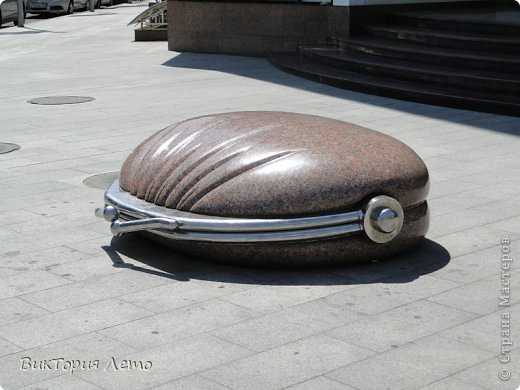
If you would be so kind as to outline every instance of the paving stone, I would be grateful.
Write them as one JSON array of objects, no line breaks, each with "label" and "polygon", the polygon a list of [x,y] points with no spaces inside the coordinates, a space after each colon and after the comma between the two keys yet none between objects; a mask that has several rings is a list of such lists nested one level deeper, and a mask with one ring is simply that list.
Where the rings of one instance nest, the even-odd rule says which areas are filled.
[{"label": "paving stone", "polygon": [[330,295],[335,292],[347,290],[353,288],[345,278],[337,275],[326,273],[318,273],[299,279],[279,280],[276,285],[263,285],[250,289],[226,296],[223,299],[227,301],[259,312],[266,313],[277,311],[288,307]]},{"label": "paving stone", "polygon": [[100,256],[96,257],[90,257],[83,260],[74,261],[63,264],[53,265],[47,267],[47,270],[51,273],[69,280],[78,282],[111,274],[124,271],[126,270],[126,268],[114,266],[111,260],[105,256]]},{"label": "paving stone", "polygon": [[325,375],[361,390],[378,388],[383,383],[386,389],[396,389],[403,390],[419,388],[435,381],[456,373],[461,370],[486,360],[492,353],[451,340],[436,336],[430,336],[387,352],[347,366]]},{"label": "paving stone", "polygon": [[23,294],[25,294],[67,284],[71,282],[67,280],[44,271],[36,270],[34,271],[29,271],[20,273],[13,275],[0,278],[0,299],[8,298]]},{"label": "paving stone", "polygon": [[328,330],[339,325],[351,322],[363,317],[347,308],[332,305],[319,299],[313,301],[294,306],[274,313],[254,318],[211,332],[213,334],[219,337],[252,350],[260,351],[269,349]]},{"label": "paving stone", "polygon": [[[499,274],[494,276],[479,280],[428,298],[431,301],[444,304],[453,307],[470,312],[483,315],[491,313],[499,309],[499,297],[501,285],[501,280]],[[510,279],[511,283],[511,290],[514,291],[520,289],[520,278],[516,277],[512,275]],[[511,295],[511,304],[520,302],[520,297]],[[500,257],[497,257],[497,265],[499,260]]]},{"label": "paving stone", "polygon": [[314,377],[336,368],[368,357],[374,353],[349,344],[321,335],[316,335],[263,352],[250,356],[202,373],[203,376],[234,389],[280,389]]},{"label": "paving stone", "polygon": [[[12,267],[0,266],[0,278],[6,277],[8,276],[17,274],[27,270],[29,268],[25,267]],[[6,261],[4,256],[0,256],[0,262]]]},{"label": "paving stone", "polygon": [[43,231],[38,235],[34,235],[30,237],[31,244],[29,248],[27,244],[28,238],[22,234],[13,232],[7,241],[4,241],[2,250],[9,252],[33,252],[39,250],[47,250],[62,245],[67,245],[79,241],[91,238],[102,237],[100,234],[74,226],[69,229],[64,229],[57,231]]},{"label": "paving stone", "polygon": [[217,366],[250,354],[246,349],[209,335],[198,335],[198,336],[181,340],[161,347],[126,356],[125,358],[136,361],[152,361],[152,368],[145,372],[136,370],[115,371],[111,369],[107,370],[87,371],[79,373],[77,375],[103,388],[116,389],[140,389],[153,387]]},{"label": "paving stone", "polygon": [[443,197],[435,198],[428,201],[431,216],[437,216],[452,213],[459,210],[463,210],[490,203],[493,199],[480,197],[472,195],[470,196],[466,193],[462,193]]},{"label": "paving stone", "polygon": [[509,182],[504,182],[499,185],[493,186],[486,186],[476,190],[475,195],[483,197],[488,197],[497,200],[505,200],[511,197],[516,195],[520,190],[520,186],[518,182],[512,181],[507,181]]},{"label": "paving stone", "polygon": [[16,167],[26,166],[30,165],[34,165],[36,162],[32,160],[25,158],[12,158],[8,160],[4,160],[0,161],[0,169],[6,169]]},{"label": "paving stone", "polygon": [[22,350],[24,349],[11,343],[4,339],[0,338],[0,357],[3,356],[9,355]]},{"label": "paving stone", "polygon": [[[461,182],[459,178],[455,178],[450,180],[446,180],[439,182],[431,183],[429,192],[428,199],[432,199],[444,197],[458,194],[464,192],[469,191],[473,191],[477,189],[482,187],[482,184],[478,182],[469,183],[465,182]],[[425,159],[426,163],[429,160]]]},{"label": "paving stone", "polygon": [[9,298],[0,300],[0,325],[4,325],[17,322],[26,320],[43,315],[47,314],[48,311],[38,306],[29,303],[17,297],[12,297],[14,298]]},{"label": "paving stone", "polygon": [[442,305],[420,301],[404,305],[388,311],[355,321],[326,332],[327,335],[378,352],[382,352],[403,346],[405,344],[439,332],[443,330],[474,319],[476,316],[466,312],[458,310]]},{"label": "paving stone", "polygon": [[21,390],[68,390],[72,389],[77,390],[97,390],[101,388],[72,375],[65,374],[58,377],[43,381],[36,384],[30,385],[19,389]]},{"label": "paving stone", "polygon": [[71,223],[72,222],[82,227],[82,228],[93,220],[91,210],[80,212],[78,209],[78,212],[74,214],[54,215],[39,215],[36,219],[22,223],[11,224],[5,227],[8,229],[21,234],[33,236],[37,235],[42,236],[42,225],[45,225],[49,229],[45,232],[50,231],[58,233],[63,230],[70,229]]},{"label": "paving stone", "polygon": [[227,325],[242,322],[259,315],[257,313],[217,299],[213,299],[206,302],[189,306],[166,312],[101,330],[101,333],[128,344],[138,349],[143,350],[173,342],[191,336],[223,327]]},{"label": "paving stone", "polygon": [[468,254],[495,246],[499,243],[503,237],[511,237],[510,233],[505,232],[490,228],[486,226],[481,226],[446,235],[439,236],[434,238],[435,242],[444,247],[450,254],[454,258],[459,256]]},{"label": "paving stone", "polygon": [[331,379],[323,376],[319,376],[314,378],[287,388],[289,390],[313,390],[317,389],[338,390],[354,390],[356,389],[345,384]]},{"label": "paving stone", "polygon": [[[514,365],[513,361],[518,361],[520,354],[518,351],[513,351],[511,359],[514,359],[510,364],[501,364],[496,357],[457,373],[452,377],[455,379],[467,383],[472,386],[479,386],[485,389],[492,390],[517,390],[519,381],[520,374],[518,370],[518,364]],[[499,372],[504,369],[508,369],[511,374],[509,380],[503,381],[499,379]]]},{"label": "paving stone", "polygon": [[328,296],[323,299],[330,303],[345,306],[354,311],[367,314],[374,314],[382,312],[431,296],[440,292],[456,288],[460,284],[425,275],[413,273],[400,275],[378,281],[378,283],[371,285],[362,285],[355,288]]},{"label": "paving stone", "polygon": [[0,327],[0,334],[8,341],[27,349],[52,343],[57,341],[102,329],[151,315],[150,312],[119,300],[112,299],[98,302],[50,314]]},{"label": "paving stone", "polygon": [[520,228],[519,230],[520,222],[520,216],[516,216],[516,217],[501,220],[501,221],[489,224],[486,226],[500,230],[504,230],[508,232],[512,233],[512,235],[516,236],[519,234]]},{"label": "paving stone", "polygon": [[58,161],[46,162],[41,163],[33,162],[33,164],[23,165],[10,168],[11,172],[18,174],[34,174],[45,173],[53,171],[60,169],[73,169],[84,165],[89,163],[93,164],[98,161],[90,157],[84,157],[82,158],[70,159]]},{"label": "paving stone", "polygon": [[484,316],[480,317],[462,324],[443,331],[439,334],[444,337],[459,341],[471,345],[494,352],[498,351],[499,346],[500,326],[500,313],[495,312]]},{"label": "paving stone", "polygon": [[[12,170],[8,170],[9,175],[1,179],[3,184],[13,188],[3,187],[4,192],[3,195],[11,198],[11,201],[22,200],[20,209],[28,206],[27,199],[37,199],[34,195],[38,195],[46,200],[47,196],[55,195],[56,191],[67,192],[77,192],[73,185],[60,181],[65,178],[77,175],[77,172],[67,169],[56,169],[46,172],[38,172],[37,174],[29,172],[19,172]],[[12,210],[12,202],[9,206],[3,205],[2,209]],[[33,204],[42,204],[40,201]],[[19,192],[12,189],[19,189]],[[47,202],[51,204],[52,200]],[[57,200],[54,197],[54,202]],[[83,187],[81,190],[84,191]]]},{"label": "paving stone", "polygon": [[29,211],[21,210],[5,210],[0,212],[0,226],[5,226],[16,223],[29,221],[32,220],[37,219],[38,215]]},{"label": "paving stone", "polygon": [[[105,362],[112,357],[118,358],[133,352],[133,348],[102,335],[93,332],[53,343],[43,346],[26,350],[7,356],[0,358],[0,381],[6,390],[9,390],[25,386],[38,385],[42,382],[64,375],[71,378],[70,371],[64,370],[62,366],[55,370],[56,365],[50,367],[50,369],[31,369],[21,370],[22,358],[30,358],[32,362],[38,362],[53,359],[57,359],[62,358],[68,361],[77,360],[87,362],[98,360],[100,361],[99,367],[103,370]],[[78,371],[75,371],[72,378],[75,378]],[[60,379],[58,383],[62,383]]]},{"label": "paving stone", "polygon": [[25,252],[23,250],[19,250],[4,252],[4,259],[2,262],[6,268],[17,269],[21,271],[28,270],[41,270],[50,271],[59,265],[87,258],[90,255],[64,246],[56,246],[51,248],[37,251]]},{"label": "paving stone", "polygon": [[107,256],[107,251],[116,252],[110,246],[110,237],[104,236],[91,239],[83,240],[67,244],[66,247],[89,255],[89,257],[100,256]]},{"label": "paving stone", "polygon": [[[490,276],[500,271],[500,264],[496,261],[501,255],[501,250],[500,246],[495,246],[490,248],[476,251],[472,253],[451,259],[445,267],[433,271],[432,276],[448,280],[459,283],[470,283]],[[513,263],[512,267],[517,267],[517,263]]]},{"label": "paving stone", "polygon": [[506,199],[504,200],[496,200],[489,203],[484,204],[480,205],[474,207],[474,209],[483,211],[488,212],[493,212],[498,215],[507,217],[508,216],[514,217],[520,215],[520,210],[516,207],[517,203],[514,199]]},{"label": "paving stone", "polygon": [[[84,157],[89,157],[99,155],[104,153],[104,151],[98,149],[92,148],[85,148],[81,149],[77,149],[65,151],[61,150],[57,156],[56,152],[50,151],[47,153],[36,156],[31,157],[31,160],[41,163],[45,162],[49,162],[67,160]],[[91,134],[91,136],[95,137],[95,134]],[[59,147],[55,148],[59,150]],[[55,142],[60,142],[59,140]]]},{"label": "paving stone", "polygon": [[71,218],[75,216],[80,213],[84,213],[86,215],[90,215],[93,220],[93,206],[87,203],[82,203],[78,204],[75,202],[66,203],[62,202],[55,202],[53,203],[49,203],[37,206],[32,206],[29,211],[42,215],[50,217],[54,216],[67,215]]},{"label": "paving stone", "polygon": [[185,281],[180,281],[166,284],[135,293],[123,295],[121,299],[139,306],[144,307],[156,312],[162,312],[223,296],[226,296],[234,293],[257,287],[256,281],[250,278],[232,272],[228,273],[224,272],[202,274],[199,279],[193,279],[189,282]]},{"label": "paving stone", "polygon": [[441,235],[445,235],[458,232],[488,224],[496,221],[497,217],[495,214],[472,210],[457,210],[454,208],[455,211],[438,216],[435,220],[432,221],[428,235],[428,237],[435,237]]},{"label": "paving stone", "polygon": [[[170,283],[169,279],[155,277],[144,272],[125,270],[125,271],[75,283],[70,283],[69,285],[55,288],[51,288],[31,294],[24,295],[24,300],[37,305],[51,311],[57,311],[74,307],[102,300],[107,298],[120,296],[130,292],[141,291],[161,284]],[[112,267],[108,263],[106,267]]]},{"label": "paving stone", "polygon": [[421,388],[421,390],[451,390],[455,389],[460,390],[483,390],[484,388],[476,385],[463,382],[452,377],[447,377],[449,378],[442,379],[431,384]]},{"label": "paving stone", "polygon": [[175,380],[164,384],[154,388],[154,390],[184,390],[188,389],[207,390],[227,390],[228,388],[224,386],[197,375],[193,375]]}]

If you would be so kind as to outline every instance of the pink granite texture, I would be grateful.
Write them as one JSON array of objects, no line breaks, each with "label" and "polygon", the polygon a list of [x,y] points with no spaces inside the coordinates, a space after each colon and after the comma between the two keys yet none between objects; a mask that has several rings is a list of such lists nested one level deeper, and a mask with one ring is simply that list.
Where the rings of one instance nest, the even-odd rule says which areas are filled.
[{"label": "pink granite texture", "polygon": [[137,197],[164,207],[213,216],[271,218],[308,216],[350,211],[363,207],[367,200],[376,195],[386,195],[396,198],[405,210],[405,222],[402,232],[389,244],[375,244],[364,235],[304,243],[287,243],[252,245],[212,244],[189,242],[167,242],[159,237],[154,238],[179,250],[224,261],[255,265],[311,265],[366,261],[394,254],[410,247],[426,234],[428,227],[428,209],[425,201],[429,185],[428,171],[420,157],[405,144],[384,134],[348,123],[316,116],[279,112],[235,112],[199,117],[175,124],[160,131],[143,142],[129,155],[122,168],[120,178],[121,188]]},{"label": "pink granite texture", "polygon": [[348,123],[316,116],[279,112],[237,112],[199,117],[175,124],[157,133],[139,145],[124,163],[120,177],[121,188],[142,199],[165,207],[209,215],[247,217],[267,217],[314,215],[349,210],[372,194],[385,194],[398,199],[405,208],[424,201],[428,190],[428,172],[421,158],[406,145],[384,134]]}]

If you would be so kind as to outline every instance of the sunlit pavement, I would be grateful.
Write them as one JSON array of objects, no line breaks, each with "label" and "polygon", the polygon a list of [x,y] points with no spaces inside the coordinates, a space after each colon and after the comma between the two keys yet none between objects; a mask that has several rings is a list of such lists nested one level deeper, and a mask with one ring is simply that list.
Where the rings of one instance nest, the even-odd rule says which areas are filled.
[{"label": "sunlit pavement", "polygon": [[[0,157],[0,384],[6,389],[280,389],[515,389],[519,385],[520,305],[520,209],[517,198],[520,191],[520,120],[516,118],[418,104],[341,90],[307,81],[276,70],[265,59],[169,52],[166,42],[133,42],[133,29],[125,25],[147,5],[128,4],[65,16],[30,20],[26,28],[6,27],[0,29],[0,142],[17,143],[22,149]],[[431,227],[425,244],[397,258],[361,266],[301,271],[273,271],[223,266],[176,254],[138,237],[112,238],[106,222],[95,219],[94,209],[103,204],[103,191],[83,185],[83,180],[95,174],[117,171],[126,155],[147,136],[176,121],[210,113],[244,110],[278,110],[314,114],[344,120],[389,134],[413,147],[429,166],[431,177]],[[84,104],[43,106],[26,103],[32,98],[62,95],[92,97],[96,100]],[[509,306],[499,306],[501,291],[502,283],[510,283]],[[506,338],[513,340],[513,353],[501,349],[508,346]],[[513,261],[502,261],[506,249]],[[499,363],[500,352],[511,362]]]}]

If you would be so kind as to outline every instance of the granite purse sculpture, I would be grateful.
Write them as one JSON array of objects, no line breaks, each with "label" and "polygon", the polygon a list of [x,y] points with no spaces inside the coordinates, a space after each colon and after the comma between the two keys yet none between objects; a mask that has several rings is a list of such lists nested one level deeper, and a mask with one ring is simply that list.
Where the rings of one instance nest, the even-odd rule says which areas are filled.
[{"label": "granite purse sculpture", "polygon": [[174,124],[158,132],[139,145],[124,162],[119,178],[105,192],[105,208],[97,210],[97,215],[111,222],[111,230],[114,235],[139,231],[151,239],[181,251],[202,257],[245,265],[292,266],[316,266],[362,262],[386,257],[410,248],[426,235],[429,222],[426,198],[429,184],[428,170],[420,157],[405,144],[387,135],[352,124],[316,116],[279,112],[234,112],[194,118]]}]

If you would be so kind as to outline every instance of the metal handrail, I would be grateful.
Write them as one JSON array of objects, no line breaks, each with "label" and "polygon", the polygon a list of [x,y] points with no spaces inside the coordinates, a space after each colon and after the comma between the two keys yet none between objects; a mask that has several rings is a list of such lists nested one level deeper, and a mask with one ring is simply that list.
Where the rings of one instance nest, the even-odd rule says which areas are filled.
[{"label": "metal handrail", "polygon": [[128,23],[128,26],[138,24],[140,24],[140,30],[148,29],[167,28],[167,3],[165,0],[151,6],[147,9],[135,17],[132,21]]}]

